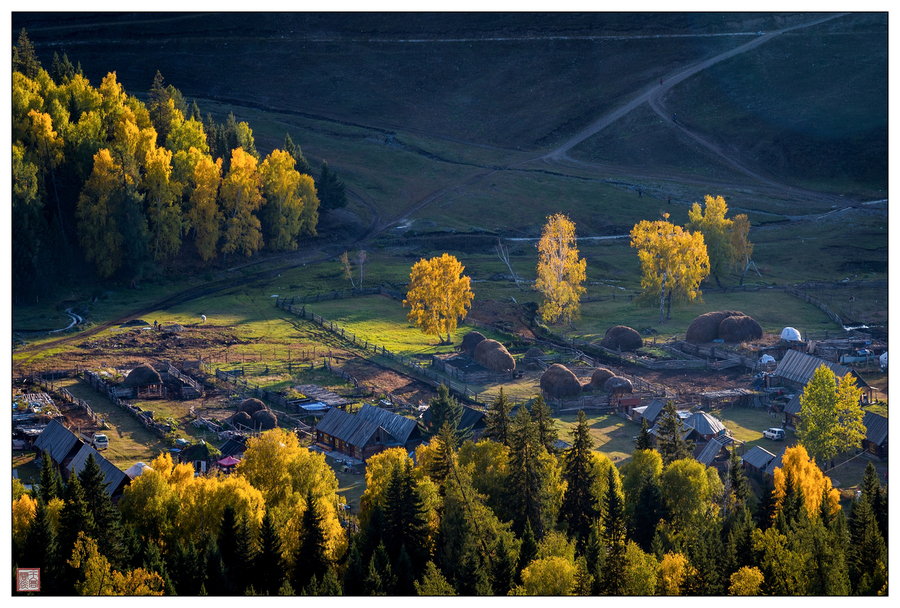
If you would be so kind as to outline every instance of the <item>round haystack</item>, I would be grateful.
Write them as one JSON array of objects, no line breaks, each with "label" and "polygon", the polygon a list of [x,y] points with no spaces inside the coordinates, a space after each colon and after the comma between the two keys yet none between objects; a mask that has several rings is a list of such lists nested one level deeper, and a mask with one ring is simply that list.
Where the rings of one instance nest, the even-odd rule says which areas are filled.
[{"label": "round haystack", "polygon": [[617,376],[613,376],[604,383],[604,390],[609,394],[629,394],[633,392],[633,386],[630,380]]},{"label": "round haystack", "polygon": [[629,327],[620,325],[609,328],[600,344],[604,347],[613,350],[622,350],[626,351],[637,350],[643,346],[643,341],[640,334],[635,330]]},{"label": "round haystack", "polygon": [[143,363],[135,368],[128,374],[123,383],[124,387],[136,387],[157,384],[161,384],[162,380],[160,374],[151,366],[147,363]]},{"label": "round haystack", "polygon": [[478,344],[486,339],[484,335],[477,331],[473,331],[466,334],[463,338],[460,348],[461,351],[464,352],[470,356],[473,356],[475,349]]},{"label": "round haystack", "polygon": [[571,397],[577,396],[581,394],[582,388],[578,379],[572,371],[560,364],[553,364],[541,375],[540,384],[541,391],[554,398]]},{"label": "round haystack", "polygon": [[254,426],[263,430],[267,430],[275,428],[277,425],[277,418],[274,413],[268,410],[261,410],[256,412],[252,415],[253,425]]},{"label": "round haystack", "polygon": [[524,359],[534,359],[539,358],[544,356],[544,352],[536,347],[531,347],[524,353]]},{"label": "round haystack", "polygon": [[251,416],[257,412],[267,409],[264,403],[258,399],[254,398],[247,398],[238,407],[238,412],[245,412]]},{"label": "round haystack", "polygon": [[232,416],[231,421],[232,425],[237,425],[239,424],[244,426],[251,427],[252,425],[252,420],[251,415],[246,412],[242,411],[238,411]]},{"label": "round haystack", "polygon": [[582,393],[590,393],[594,391],[596,387],[592,384],[589,382],[582,385]]},{"label": "round haystack", "polygon": [[596,368],[592,374],[590,382],[591,385],[596,388],[600,388],[604,386],[605,382],[610,378],[615,376],[614,372],[606,368]]},{"label": "round haystack", "polygon": [[732,316],[726,318],[720,323],[718,331],[718,337],[726,342],[732,342],[736,343],[751,340],[756,340],[762,337],[762,329],[758,322],[748,316]]},{"label": "round haystack", "polygon": [[538,371],[542,369],[538,364],[533,361],[530,362],[525,365],[525,370],[530,371]]},{"label": "round haystack", "polygon": [[475,361],[487,369],[494,372],[509,371],[514,370],[516,366],[514,358],[512,356],[503,345],[495,340],[485,339],[478,343],[474,350],[473,357]]},{"label": "round haystack", "polygon": [[707,343],[719,338],[718,332],[720,323],[726,318],[734,316],[745,316],[744,313],[737,311],[714,311],[698,316],[690,325],[687,330],[685,340],[695,344]]}]

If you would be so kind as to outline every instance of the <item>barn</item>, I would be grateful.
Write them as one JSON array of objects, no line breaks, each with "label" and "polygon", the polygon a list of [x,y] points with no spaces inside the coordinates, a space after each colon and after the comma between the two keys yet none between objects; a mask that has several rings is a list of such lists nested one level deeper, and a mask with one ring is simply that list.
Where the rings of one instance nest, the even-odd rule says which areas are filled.
[{"label": "barn", "polygon": [[855,378],[858,387],[863,390],[863,403],[871,402],[873,395],[873,390],[858,373],[848,367],[816,357],[793,350],[788,350],[773,373],[773,377],[779,379],[784,387],[798,390],[804,388],[812,378],[815,372],[821,365],[826,365],[839,379],[849,373]]}]

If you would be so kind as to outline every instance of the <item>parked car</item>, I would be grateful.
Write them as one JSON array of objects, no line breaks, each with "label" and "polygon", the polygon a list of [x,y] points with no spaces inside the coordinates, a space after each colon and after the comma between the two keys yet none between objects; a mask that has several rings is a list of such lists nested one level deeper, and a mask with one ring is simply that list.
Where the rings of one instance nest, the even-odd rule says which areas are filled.
[{"label": "parked car", "polygon": [[763,434],[764,438],[770,439],[774,441],[780,441],[785,439],[785,433],[784,429],[777,427],[771,427],[764,431]]},{"label": "parked car", "polygon": [[108,449],[109,445],[108,437],[104,434],[95,434],[92,442],[95,449],[99,450]]}]

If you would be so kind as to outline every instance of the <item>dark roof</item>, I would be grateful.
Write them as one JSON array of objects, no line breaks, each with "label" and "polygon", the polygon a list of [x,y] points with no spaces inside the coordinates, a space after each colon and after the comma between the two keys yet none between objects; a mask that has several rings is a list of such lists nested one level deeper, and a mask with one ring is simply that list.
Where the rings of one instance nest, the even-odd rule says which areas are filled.
[{"label": "dark roof", "polygon": [[79,474],[84,468],[91,453],[99,465],[104,475],[104,482],[106,485],[106,492],[111,495],[115,493],[122,485],[125,480],[130,480],[123,471],[107,460],[90,446],[85,444],[81,448],[73,459],[70,465],[71,474]]},{"label": "dark roof", "polygon": [[787,446],[783,446],[779,452],[778,455],[773,458],[766,467],[765,472],[768,475],[773,475],[775,468],[781,468],[783,459]]},{"label": "dark roof", "polygon": [[781,377],[804,385],[808,383],[817,369],[823,364],[831,370],[839,379],[849,373],[853,375],[860,387],[869,388],[868,384],[855,372],[851,368],[793,350],[788,350],[778,365],[773,375],[777,377]]},{"label": "dark roof", "polygon": [[685,426],[689,426],[702,435],[717,434],[726,428],[725,426],[716,418],[705,412],[696,412],[684,421]]},{"label": "dark roof", "polygon": [[888,429],[888,419],[874,412],[867,411],[863,419],[863,423],[866,428],[866,439],[872,443],[880,446],[887,439]]},{"label": "dark roof", "polygon": [[65,460],[76,445],[83,443],[76,435],[62,424],[56,420],[52,420],[33,443],[34,447],[49,453],[52,460],[58,464]]},{"label": "dark roof", "polygon": [[789,414],[796,415],[800,415],[801,407],[800,396],[804,393],[801,391],[793,396],[793,398],[786,404],[784,412]]},{"label": "dark roof", "polygon": [[653,399],[646,407],[642,415],[642,417],[648,420],[648,423],[652,423],[659,415],[662,411],[665,405],[664,401]]},{"label": "dark roof", "polygon": [[364,404],[362,408],[356,415],[356,417],[372,422],[381,427],[401,444],[405,444],[417,427],[416,421],[368,404]]},{"label": "dark roof", "polygon": [[233,456],[237,454],[241,454],[246,450],[246,446],[244,442],[230,437],[222,446],[220,449],[222,456]]},{"label": "dark roof", "polygon": [[[459,429],[470,428],[481,428],[485,425],[484,420],[485,412],[481,410],[473,408],[467,406],[463,406],[463,412],[458,427]],[[422,417],[423,422],[430,423],[431,421],[430,407],[423,412]]]},{"label": "dark roof", "polygon": [[768,464],[775,458],[775,455],[759,446],[755,446],[743,455],[742,460],[751,466],[762,470],[766,469]]},{"label": "dark roof", "polygon": [[726,437],[716,437],[712,438],[697,456],[696,460],[704,465],[709,466],[726,445],[730,444],[732,441],[730,437],[724,436]]},{"label": "dark roof", "polygon": [[316,430],[326,434],[351,445],[359,447],[365,446],[380,426],[375,423],[332,407],[316,426]]}]

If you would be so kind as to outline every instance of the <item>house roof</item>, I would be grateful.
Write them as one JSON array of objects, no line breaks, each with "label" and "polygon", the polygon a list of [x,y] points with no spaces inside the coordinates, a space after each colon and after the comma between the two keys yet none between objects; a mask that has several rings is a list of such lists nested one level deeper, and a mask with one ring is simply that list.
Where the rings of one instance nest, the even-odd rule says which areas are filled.
[{"label": "house roof", "polygon": [[872,443],[880,445],[887,439],[888,429],[888,419],[874,412],[867,411],[863,419],[863,423],[866,428],[866,439]]},{"label": "house roof", "polygon": [[852,374],[857,381],[858,385],[864,388],[869,388],[868,384],[855,372],[851,368],[793,350],[788,350],[772,375],[805,385],[809,382],[815,372],[821,365],[825,365],[838,377],[844,377],[848,372]]},{"label": "house roof", "polygon": [[775,458],[775,455],[759,446],[755,446],[743,455],[742,461],[758,469],[766,469],[768,464]]},{"label": "house roof", "polygon": [[117,491],[126,479],[130,481],[130,478],[121,470],[98,453],[95,449],[85,443],[73,459],[70,465],[70,470],[72,474],[79,474],[84,468],[91,453],[99,465],[101,470],[104,475],[104,481],[106,493],[111,495]]},{"label": "house roof", "polygon": [[316,430],[331,436],[339,440],[354,446],[361,447],[366,445],[372,436],[379,428],[378,424],[355,415],[334,408],[329,410],[320,422],[316,425]]},{"label": "house roof", "polygon": [[35,441],[33,445],[37,448],[48,453],[53,461],[57,463],[62,463],[77,444],[83,443],[76,435],[62,424],[56,420],[51,420]]},{"label": "house roof", "polygon": [[242,454],[246,449],[245,442],[230,438],[221,446],[220,451],[223,456],[229,456],[237,454]]},{"label": "house roof", "polygon": [[697,456],[696,460],[704,465],[709,466],[721,451],[728,445],[732,443],[732,438],[725,436],[721,437],[715,437],[710,440]]},{"label": "house roof", "polygon": [[648,404],[643,412],[642,417],[648,420],[648,423],[652,423],[659,415],[662,411],[665,405],[665,403],[659,400],[655,399]]},{"label": "house roof", "polygon": [[381,427],[401,444],[405,444],[416,429],[418,424],[415,420],[407,418],[366,403],[356,415],[356,417],[372,422]]},{"label": "house roof", "polygon": [[768,475],[773,475],[775,468],[781,468],[783,459],[787,446],[783,446],[779,452],[769,463],[766,467],[765,472]]},{"label": "house roof", "polygon": [[683,422],[684,424],[693,428],[702,435],[717,434],[726,428],[720,421],[711,415],[705,412],[696,412]]},{"label": "house roof", "polygon": [[[484,426],[484,420],[485,412],[481,410],[473,408],[467,406],[463,406],[463,412],[458,427],[460,429],[471,427],[472,428],[480,428]],[[422,417],[423,422],[430,423],[431,421],[430,407],[423,412]]]},{"label": "house roof", "polygon": [[795,415],[799,415],[801,410],[801,406],[800,397],[803,393],[803,391],[800,391],[792,397],[792,399],[786,404],[784,412],[790,414]]}]

